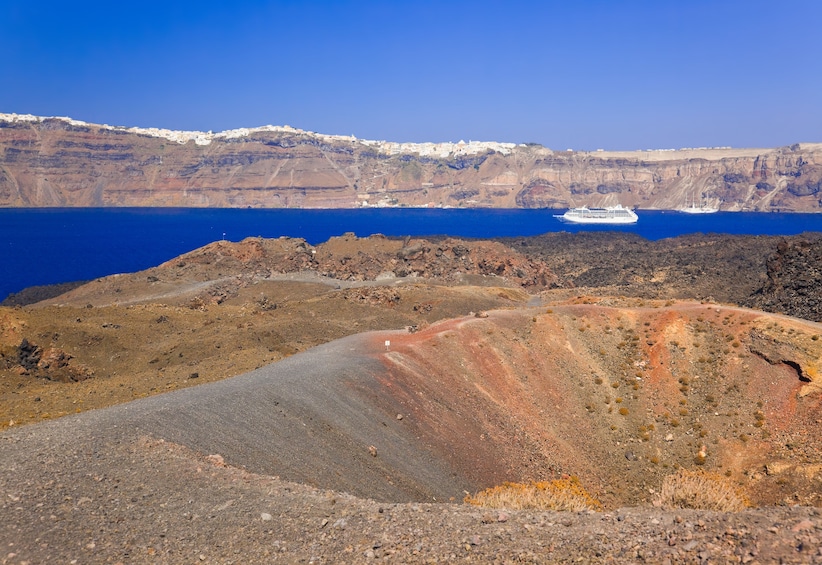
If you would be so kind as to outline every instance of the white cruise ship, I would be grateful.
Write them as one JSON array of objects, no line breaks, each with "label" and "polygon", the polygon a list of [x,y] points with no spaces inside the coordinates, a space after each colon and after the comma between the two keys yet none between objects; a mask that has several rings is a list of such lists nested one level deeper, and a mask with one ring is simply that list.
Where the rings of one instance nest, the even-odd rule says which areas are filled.
[{"label": "white cruise ship", "polygon": [[580,207],[570,209],[562,215],[555,215],[555,217],[563,221],[575,223],[592,224],[632,224],[638,222],[638,215],[632,210],[619,205],[615,206],[602,208],[594,208]]}]

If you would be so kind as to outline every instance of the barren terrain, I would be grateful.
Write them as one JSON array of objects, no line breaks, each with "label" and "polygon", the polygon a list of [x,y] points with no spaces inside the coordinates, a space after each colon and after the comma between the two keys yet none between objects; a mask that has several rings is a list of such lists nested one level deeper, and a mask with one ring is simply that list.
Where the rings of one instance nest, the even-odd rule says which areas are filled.
[{"label": "barren terrain", "polygon": [[[820,236],[785,238],[692,237],[653,243],[628,236],[560,234],[505,242],[341,237],[315,247],[293,239],[217,242],[148,271],[100,279],[42,302],[0,309],[0,444],[0,538],[3,562],[362,562],[381,559],[397,562],[467,561],[488,562],[822,562],[822,439],[822,329],[818,298]],[[604,511],[560,512],[479,508],[461,503],[464,496],[507,482],[549,481],[574,476]],[[732,513],[659,506],[664,481],[682,469],[704,470],[745,495],[752,509]]]}]

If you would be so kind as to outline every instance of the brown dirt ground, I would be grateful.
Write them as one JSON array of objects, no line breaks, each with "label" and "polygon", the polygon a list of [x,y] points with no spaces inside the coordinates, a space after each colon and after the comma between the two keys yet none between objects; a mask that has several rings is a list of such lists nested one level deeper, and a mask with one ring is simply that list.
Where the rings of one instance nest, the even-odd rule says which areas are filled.
[{"label": "brown dirt ground", "polygon": [[[369,241],[370,251],[348,236],[317,252],[293,240],[222,242],[145,272],[100,279],[53,300],[31,306],[0,309],[0,422],[11,442],[32,423],[237,375],[343,336],[369,330],[407,328],[380,357],[386,373],[374,383],[381,396],[401,405],[417,437],[475,486],[575,474],[607,507],[606,515],[489,511],[454,505],[380,504],[212,463],[185,447],[146,438],[103,454],[113,474],[127,473],[120,495],[105,478],[90,480],[88,461],[52,464],[55,482],[15,475],[11,456],[0,456],[5,479],[1,511],[16,518],[4,521],[5,563],[64,560],[156,562],[205,561],[361,562],[380,557],[401,561],[560,562],[579,558],[590,562],[821,561],[822,519],[812,505],[819,506],[822,481],[820,454],[822,331],[820,324],[712,303],[655,299],[660,293],[631,298],[586,290],[549,288],[561,280],[542,267],[520,270],[528,260],[464,242]],[[698,467],[721,473],[763,508],[745,513],[666,512],[649,507],[662,479],[677,469]],[[430,278],[387,270],[386,265],[410,247],[414,275],[438,273]],[[22,338],[40,349],[41,363],[26,370],[18,362]],[[141,505],[145,486],[171,499]],[[373,281],[357,276],[359,264],[368,264]],[[462,245],[483,259],[465,263]],[[127,471],[117,466],[118,456],[132,461]],[[186,510],[181,497],[189,496],[195,508]]]}]

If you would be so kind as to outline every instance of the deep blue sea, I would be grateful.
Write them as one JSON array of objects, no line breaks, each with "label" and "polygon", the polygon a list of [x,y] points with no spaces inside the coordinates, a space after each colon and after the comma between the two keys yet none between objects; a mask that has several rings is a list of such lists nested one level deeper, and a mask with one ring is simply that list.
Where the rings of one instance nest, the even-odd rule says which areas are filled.
[{"label": "deep blue sea", "polygon": [[302,237],[313,245],[349,231],[362,237],[378,233],[399,236],[449,235],[476,238],[537,235],[548,232],[609,231],[632,232],[652,240],[693,233],[792,235],[807,231],[822,231],[822,214],[728,213],[693,215],[670,211],[638,211],[639,221],[631,226],[578,226],[561,222],[552,216],[565,210],[473,209],[369,209],[345,210],[139,208],[60,209],[0,209],[0,243],[3,255],[0,282],[0,299],[29,286],[90,279],[105,275],[142,270],[218,239],[237,241],[249,236],[277,237],[281,236]]}]

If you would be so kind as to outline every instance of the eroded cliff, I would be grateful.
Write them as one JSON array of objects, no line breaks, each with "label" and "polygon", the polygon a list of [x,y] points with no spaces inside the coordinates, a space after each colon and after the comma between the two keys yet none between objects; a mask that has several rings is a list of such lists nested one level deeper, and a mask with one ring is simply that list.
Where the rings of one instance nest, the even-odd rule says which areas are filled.
[{"label": "eroded cliff", "polygon": [[363,206],[552,207],[623,205],[648,209],[677,209],[696,201],[730,211],[822,211],[822,144],[801,144],[771,149],[739,149],[723,148],[611,152],[553,151],[539,145],[492,143],[399,144],[312,133],[285,126],[235,130],[228,132],[180,132],[89,124],[69,119],[0,114],[0,207],[79,206],[288,207],[354,208]]}]

